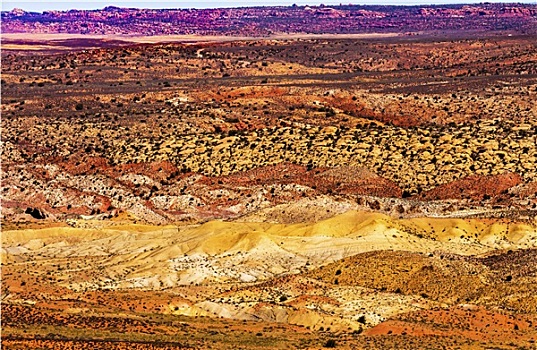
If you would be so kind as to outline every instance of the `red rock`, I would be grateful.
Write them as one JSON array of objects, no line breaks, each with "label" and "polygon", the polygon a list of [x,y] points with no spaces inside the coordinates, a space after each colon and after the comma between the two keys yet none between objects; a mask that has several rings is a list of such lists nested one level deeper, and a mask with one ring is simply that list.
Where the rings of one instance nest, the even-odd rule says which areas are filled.
[{"label": "red rock", "polygon": [[491,199],[506,193],[507,190],[523,182],[522,176],[512,173],[506,173],[500,175],[482,176],[474,175],[439,186],[431,190],[424,192],[419,195],[419,199],[426,200],[464,199],[471,199],[476,200]]}]

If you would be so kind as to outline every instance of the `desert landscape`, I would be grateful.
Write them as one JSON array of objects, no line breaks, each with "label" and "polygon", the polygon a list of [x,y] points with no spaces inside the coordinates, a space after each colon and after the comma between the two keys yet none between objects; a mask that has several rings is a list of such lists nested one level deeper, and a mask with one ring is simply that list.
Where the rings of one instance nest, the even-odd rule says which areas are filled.
[{"label": "desert landscape", "polygon": [[537,345],[537,5],[484,3],[472,5],[393,6],[290,6],[195,10],[157,10],[110,7],[94,11],[2,12],[1,136],[2,314],[1,346],[9,349],[535,349]]}]

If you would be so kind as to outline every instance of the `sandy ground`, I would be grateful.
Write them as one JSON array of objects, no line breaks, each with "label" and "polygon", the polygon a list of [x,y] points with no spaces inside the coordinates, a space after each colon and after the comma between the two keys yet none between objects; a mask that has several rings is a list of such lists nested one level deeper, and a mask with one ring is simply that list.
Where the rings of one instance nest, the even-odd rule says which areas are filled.
[{"label": "sandy ground", "polygon": [[83,39],[122,40],[136,42],[156,43],[161,42],[201,41],[216,41],[239,40],[250,40],[269,39],[273,40],[296,39],[349,39],[376,38],[395,37],[401,35],[397,33],[374,33],[352,34],[279,34],[263,37],[239,36],[226,36],[222,35],[218,36],[186,35],[161,35],[151,36],[129,35],[90,35],[78,34],[56,33],[2,33],[1,40],[41,40],[45,41],[54,40]]}]

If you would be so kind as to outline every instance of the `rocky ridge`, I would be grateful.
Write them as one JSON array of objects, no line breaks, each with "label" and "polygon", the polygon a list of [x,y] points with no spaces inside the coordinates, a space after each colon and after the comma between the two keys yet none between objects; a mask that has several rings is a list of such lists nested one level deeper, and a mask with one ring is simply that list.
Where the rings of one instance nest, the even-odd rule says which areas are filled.
[{"label": "rocky ridge", "polygon": [[322,6],[260,7],[220,9],[168,9],[164,10],[125,8],[110,6],[100,10],[82,11],[78,10],[62,11],[46,11],[42,13],[27,12],[17,9],[2,12],[2,32],[64,33],[103,34],[132,34],[147,35],[180,34],[264,36],[276,33],[335,33],[406,32],[459,30],[474,31],[497,31],[534,32],[534,25],[537,12],[535,5],[529,4],[504,4],[484,3],[467,5],[417,6],[364,6],[356,5]]}]

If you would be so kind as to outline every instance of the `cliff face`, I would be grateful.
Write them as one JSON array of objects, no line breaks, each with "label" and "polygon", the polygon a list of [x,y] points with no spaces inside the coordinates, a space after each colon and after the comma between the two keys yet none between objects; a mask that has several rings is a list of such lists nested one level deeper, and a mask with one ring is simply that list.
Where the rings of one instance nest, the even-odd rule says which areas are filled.
[{"label": "cliff face", "polygon": [[537,13],[537,6],[530,4],[485,4],[471,5],[453,5],[420,7],[380,6],[362,6],[352,5],[327,7],[323,6],[317,7],[267,7],[220,9],[169,9],[157,10],[114,7],[110,6],[100,10],[47,11],[42,13],[31,13],[18,9],[2,13],[2,32],[7,33],[19,32],[50,33],[112,34],[160,35],[164,34],[239,35],[264,36],[276,33],[354,33],[470,30],[485,31],[505,30],[526,33],[530,32],[535,33]]}]

